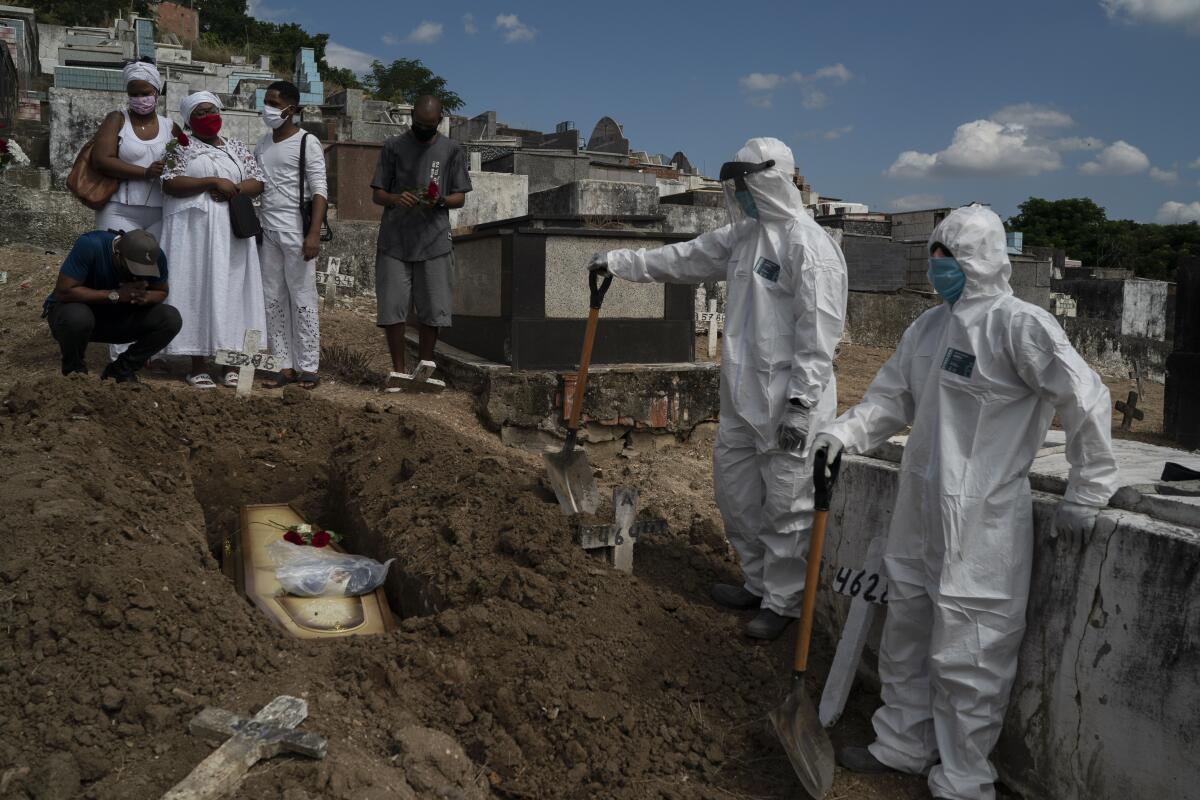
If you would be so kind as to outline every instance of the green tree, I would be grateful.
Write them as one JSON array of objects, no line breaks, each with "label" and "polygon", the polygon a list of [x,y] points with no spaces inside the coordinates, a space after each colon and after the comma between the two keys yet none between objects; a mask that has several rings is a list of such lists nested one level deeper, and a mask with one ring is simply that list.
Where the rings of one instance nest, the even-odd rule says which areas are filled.
[{"label": "green tree", "polygon": [[435,74],[418,59],[397,59],[388,66],[379,61],[373,62],[369,73],[364,76],[364,85],[377,99],[395,102],[412,103],[417,97],[428,94],[438,98],[447,112],[452,112],[464,107],[464,102],[460,96],[446,88],[446,81]]},{"label": "green tree", "polygon": [[112,20],[130,9],[142,15],[148,15],[148,0],[135,0],[131,3],[126,0],[32,0],[27,3],[13,4],[34,8],[39,23],[73,26],[99,26],[111,24]]},{"label": "green tree", "polygon": [[336,68],[330,67],[323,75],[324,80],[328,86],[332,86],[344,88],[362,88],[362,83],[360,77],[350,69],[344,67]]}]

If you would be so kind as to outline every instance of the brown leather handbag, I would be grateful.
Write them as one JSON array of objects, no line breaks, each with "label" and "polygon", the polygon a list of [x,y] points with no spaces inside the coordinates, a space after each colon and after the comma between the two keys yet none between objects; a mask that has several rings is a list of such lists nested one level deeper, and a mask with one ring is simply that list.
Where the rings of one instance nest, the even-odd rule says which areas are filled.
[{"label": "brown leather handbag", "polygon": [[103,208],[118,189],[119,180],[102,174],[91,165],[91,158],[94,146],[94,138],[82,147],[74,162],[67,179],[67,188],[86,206],[97,211]]}]

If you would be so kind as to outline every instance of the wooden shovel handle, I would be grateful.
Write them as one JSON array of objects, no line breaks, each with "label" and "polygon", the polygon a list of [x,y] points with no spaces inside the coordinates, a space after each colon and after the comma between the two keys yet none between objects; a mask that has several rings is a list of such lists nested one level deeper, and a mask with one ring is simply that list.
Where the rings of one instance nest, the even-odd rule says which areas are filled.
[{"label": "wooden shovel handle", "polygon": [[594,307],[589,310],[579,370],[577,376],[571,411],[567,426],[568,431],[577,430],[579,423],[592,351],[598,322],[599,308]]},{"label": "wooden shovel handle", "polygon": [[794,672],[802,672],[806,670],[813,625],[813,621],[825,532],[828,511],[818,509],[815,513],[809,548],[800,629],[796,641],[794,660]]}]

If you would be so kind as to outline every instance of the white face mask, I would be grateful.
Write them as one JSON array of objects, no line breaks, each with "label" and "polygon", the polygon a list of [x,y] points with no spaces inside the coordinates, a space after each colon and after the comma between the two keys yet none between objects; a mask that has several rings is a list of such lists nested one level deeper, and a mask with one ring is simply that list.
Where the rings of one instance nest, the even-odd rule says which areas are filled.
[{"label": "white face mask", "polygon": [[264,105],[261,112],[263,122],[269,129],[274,130],[282,126],[286,120],[282,110],[268,105]]}]

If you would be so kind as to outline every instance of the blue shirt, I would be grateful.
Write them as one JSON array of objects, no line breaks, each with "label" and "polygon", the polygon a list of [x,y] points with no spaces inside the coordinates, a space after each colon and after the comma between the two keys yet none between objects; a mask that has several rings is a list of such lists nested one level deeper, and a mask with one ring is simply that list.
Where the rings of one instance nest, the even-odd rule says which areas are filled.
[{"label": "blue shirt", "polygon": [[[114,263],[113,244],[116,234],[106,231],[93,231],[80,236],[60,268],[60,273],[77,281],[86,288],[109,291],[118,289],[121,283],[120,275]],[[147,279],[152,285],[165,284],[168,278],[168,264],[165,254],[160,250],[158,260],[160,275],[159,279]],[[43,307],[43,317],[56,301],[53,291],[45,301]]]}]

